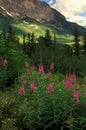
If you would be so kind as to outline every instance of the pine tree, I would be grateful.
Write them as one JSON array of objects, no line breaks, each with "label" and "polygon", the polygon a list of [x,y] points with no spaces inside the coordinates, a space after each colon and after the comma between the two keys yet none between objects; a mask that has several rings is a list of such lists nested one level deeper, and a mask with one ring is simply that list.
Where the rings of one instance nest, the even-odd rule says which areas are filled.
[{"label": "pine tree", "polygon": [[56,50],[57,41],[56,36],[54,33],[53,45],[53,49]]},{"label": "pine tree", "polygon": [[52,42],[51,39],[50,31],[47,29],[45,32],[45,43],[46,47],[50,47]]},{"label": "pine tree", "polygon": [[34,33],[33,32],[30,36],[30,40],[28,44],[28,53],[31,57],[32,53],[34,53],[36,48],[35,37]]},{"label": "pine tree", "polygon": [[12,26],[9,26],[8,31],[8,37],[9,41],[15,41],[15,36],[13,31]]},{"label": "pine tree", "polygon": [[83,46],[84,53],[86,56],[86,32],[84,33],[83,42],[84,43]]},{"label": "pine tree", "polygon": [[30,43],[31,33],[28,33],[28,37],[27,35],[28,39],[28,40]]},{"label": "pine tree", "polygon": [[74,46],[74,51],[76,56],[79,56],[80,54],[80,50],[79,37],[79,33],[77,27],[78,26],[75,26],[74,31],[74,43],[75,41]]},{"label": "pine tree", "polygon": [[3,39],[6,40],[6,30],[4,28],[2,33],[3,35]]},{"label": "pine tree", "polygon": [[24,34],[23,37],[23,50],[26,55],[27,51],[26,53],[26,47],[25,38],[26,38]]}]

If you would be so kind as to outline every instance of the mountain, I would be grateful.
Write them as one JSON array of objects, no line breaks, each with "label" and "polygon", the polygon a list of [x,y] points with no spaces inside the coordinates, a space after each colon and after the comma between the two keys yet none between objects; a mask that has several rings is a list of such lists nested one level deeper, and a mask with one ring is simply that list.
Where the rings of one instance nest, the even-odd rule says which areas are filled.
[{"label": "mountain", "polygon": [[16,20],[29,22],[30,20],[34,21],[34,20],[39,23],[41,24],[49,27],[49,26],[57,30],[57,32],[62,33],[73,33],[74,27],[77,26],[79,31],[80,31],[81,35],[85,30],[86,32],[86,29],[80,26],[75,23],[73,23],[66,21],[65,15],[64,17],[60,12],[59,12],[56,10],[52,8],[46,3],[42,1],[38,0],[0,0],[0,24],[2,25],[5,18],[5,22],[6,24],[9,23],[13,22],[13,20]]}]

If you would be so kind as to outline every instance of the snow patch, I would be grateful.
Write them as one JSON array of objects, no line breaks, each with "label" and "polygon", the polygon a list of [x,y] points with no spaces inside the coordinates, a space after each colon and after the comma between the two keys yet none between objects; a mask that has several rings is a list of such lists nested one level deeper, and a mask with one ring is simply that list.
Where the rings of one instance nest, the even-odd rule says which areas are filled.
[{"label": "snow patch", "polygon": [[6,10],[7,15],[11,16],[12,17],[13,17],[12,14],[7,11]]},{"label": "snow patch", "polygon": [[6,9],[0,5],[0,8],[5,11]]}]

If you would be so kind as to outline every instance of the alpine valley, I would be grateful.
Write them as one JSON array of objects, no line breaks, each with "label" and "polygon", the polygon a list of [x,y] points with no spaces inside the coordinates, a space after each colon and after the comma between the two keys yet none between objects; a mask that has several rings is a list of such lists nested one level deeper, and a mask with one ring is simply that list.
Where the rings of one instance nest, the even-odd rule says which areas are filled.
[{"label": "alpine valley", "polygon": [[38,35],[40,34],[44,34],[46,28],[50,29],[53,34],[62,34],[60,35],[69,34],[73,34],[74,30],[74,27],[77,26],[80,33],[82,35],[86,30],[84,27],[78,25],[78,24],[67,21],[65,17],[61,13],[56,10],[52,8],[46,3],[42,1],[38,0],[0,0],[0,29],[6,29],[11,23],[20,35],[21,35],[28,32],[33,32]]}]

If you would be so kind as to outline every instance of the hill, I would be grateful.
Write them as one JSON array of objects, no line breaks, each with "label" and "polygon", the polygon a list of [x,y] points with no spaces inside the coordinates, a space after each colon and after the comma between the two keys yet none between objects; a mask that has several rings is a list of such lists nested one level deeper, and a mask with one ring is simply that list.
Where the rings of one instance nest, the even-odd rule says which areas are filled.
[{"label": "hill", "polygon": [[[36,27],[40,25],[41,26],[43,26],[51,28],[51,31],[52,29],[55,33],[64,34],[73,34],[74,27],[77,26],[80,33],[81,35],[85,30],[86,32],[86,29],[85,28],[80,26],[75,23],[72,23],[66,20],[65,16],[64,16],[59,12],[56,10],[52,8],[46,3],[39,0],[22,0],[24,1],[20,0],[16,1],[17,0],[0,0],[0,28],[6,28],[6,26],[10,24],[14,24],[14,22],[16,27],[20,24],[21,26],[21,23],[29,23],[27,24],[31,23],[33,24],[34,22],[37,26]],[[26,31],[26,30],[27,29],[23,30]],[[21,31],[21,28],[20,29]]]}]

